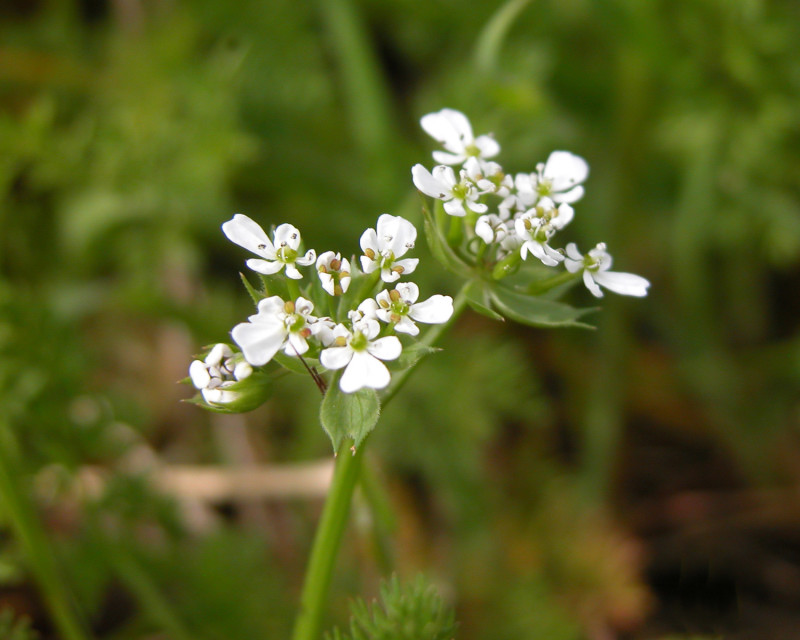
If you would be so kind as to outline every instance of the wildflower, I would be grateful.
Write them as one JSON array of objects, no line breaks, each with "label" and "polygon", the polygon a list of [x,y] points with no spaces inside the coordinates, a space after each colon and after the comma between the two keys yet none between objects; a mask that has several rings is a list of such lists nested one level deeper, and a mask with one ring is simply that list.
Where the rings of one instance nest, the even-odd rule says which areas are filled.
[{"label": "wildflower", "polygon": [[236,391],[228,390],[230,386],[250,376],[252,372],[251,366],[232,350],[227,344],[219,343],[212,348],[204,360],[194,360],[190,365],[189,374],[193,384],[201,393],[205,401],[211,405],[219,405],[228,404],[237,400],[240,394]]},{"label": "wildflower", "polygon": [[515,220],[515,230],[518,237],[522,240],[521,250],[521,257],[525,260],[529,252],[548,266],[555,266],[565,258],[560,252],[550,247],[548,243],[550,239],[555,232],[555,228],[548,222],[529,213]]},{"label": "wildflower", "polygon": [[584,284],[595,297],[604,297],[599,285],[619,294],[641,297],[647,296],[647,290],[650,285],[649,281],[642,277],[635,274],[609,271],[612,264],[612,258],[606,250],[606,243],[600,243],[585,256],[581,255],[575,243],[569,243],[566,247],[567,256],[565,260],[565,266],[569,272],[576,273],[582,270]]},{"label": "wildflower", "polygon": [[361,258],[362,270],[368,274],[380,269],[383,282],[393,282],[397,280],[404,274],[412,273],[420,260],[412,258],[397,260],[410,249],[414,248],[417,232],[413,224],[401,217],[383,214],[378,218],[377,229],[367,229],[360,238],[360,245],[364,254]]},{"label": "wildflower", "polygon": [[324,330],[324,323],[320,324],[319,319],[311,315],[313,303],[301,297],[294,302],[284,300],[277,295],[260,301],[258,305],[258,313],[249,317],[248,322],[236,325],[231,332],[233,339],[241,348],[247,362],[255,366],[264,365],[272,359],[279,349],[283,348],[285,354],[289,356],[303,355],[309,348],[307,340],[318,331]]},{"label": "wildflower", "polygon": [[[537,172],[530,175],[532,191],[539,197],[547,197],[558,203],[574,203],[583,196],[584,188],[579,185],[586,180],[589,170],[588,165],[584,159],[567,151],[555,151],[550,154],[546,163],[537,165]],[[517,185],[518,190],[523,186],[523,191],[527,189],[524,185],[524,178]]]},{"label": "wildflower", "polygon": [[472,157],[483,160],[496,156],[500,150],[499,144],[489,135],[482,135],[475,138],[468,118],[462,112],[445,108],[438,112],[425,115],[421,119],[421,127],[445,148],[447,152],[439,151],[433,151],[433,157],[436,162],[447,165],[454,165],[463,163],[467,158]]},{"label": "wildflower", "polygon": [[[417,163],[412,169],[412,176],[415,186],[426,195],[442,200],[445,212],[451,216],[464,217],[467,209],[477,213],[485,213],[488,209],[487,205],[476,202],[482,194],[476,186],[474,181],[470,180],[466,170],[461,170],[459,180],[457,180],[452,167],[441,165],[434,167],[433,172],[429,172],[423,165]],[[477,162],[473,157],[467,162],[473,165]],[[492,190],[494,190],[494,185],[490,183]]]},{"label": "wildflower", "polygon": [[346,393],[352,393],[362,388],[382,389],[387,386],[390,380],[389,370],[382,361],[398,359],[403,347],[396,335],[376,339],[380,331],[378,320],[364,318],[353,323],[352,332],[341,323],[333,329],[334,341],[330,347],[323,350],[320,355],[320,363],[328,369],[336,370],[346,367],[339,383],[341,390]]},{"label": "wildflower", "polygon": [[559,230],[565,227],[574,218],[574,210],[568,203],[562,203],[557,208],[555,204],[550,198],[542,198],[533,208],[527,211],[523,217],[537,218],[543,224],[549,224],[554,230]]},{"label": "wildflower", "polygon": [[376,296],[377,306],[374,311],[378,319],[384,322],[393,324],[395,331],[415,336],[419,334],[419,330],[414,321],[430,324],[441,324],[447,322],[453,314],[453,301],[451,297],[437,294],[421,302],[417,302],[419,295],[419,290],[416,284],[410,282],[398,284],[395,289],[382,291]]},{"label": "wildflower", "polygon": [[487,244],[491,244],[494,242],[502,242],[509,234],[509,229],[504,220],[499,216],[495,214],[489,214],[478,217],[475,227],[475,234],[479,237]]},{"label": "wildflower", "polygon": [[285,268],[286,275],[293,279],[301,279],[302,276],[295,265],[306,266],[314,263],[316,256],[314,250],[309,250],[303,257],[297,252],[302,239],[299,232],[292,224],[282,224],[275,229],[272,242],[258,224],[245,215],[236,214],[233,218],[222,225],[223,233],[233,242],[258,255],[264,259],[250,259],[245,262],[249,268],[264,275],[275,274]]},{"label": "wildflower", "polygon": [[340,253],[335,253],[332,251],[326,251],[317,258],[316,266],[323,289],[332,296],[341,295],[348,290],[351,279],[350,264],[347,259],[342,259]]}]

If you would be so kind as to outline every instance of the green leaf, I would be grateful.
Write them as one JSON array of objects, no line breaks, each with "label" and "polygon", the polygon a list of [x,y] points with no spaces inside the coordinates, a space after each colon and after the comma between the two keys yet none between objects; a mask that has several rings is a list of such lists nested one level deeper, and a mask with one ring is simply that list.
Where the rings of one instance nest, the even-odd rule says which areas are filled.
[{"label": "green leaf", "polygon": [[482,281],[475,280],[468,285],[465,292],[469,306],[477,312],[494,320],[505,321],[504,317],[496,312],[490,307],[491,301],[488,288]]},{"label": "green leaf", "polygon": [[595,309],[590,308],[578,309],[565,304],[541,298],[522,294],[501,286],[494,286],[489,289],[489,294],[497,310],[508,318],[527,325],[538,327],[573,327],[594,328],[590,325],[577,321],[581,317]]},{"label": "green leaf", "polygon": [[339,376],[337,375],[330,385],[321,404],[320,411],[320,420],[323,427],[329,436],[333,445],[334,451],[338,451],[343,441],[347,438],[352,438],[356,448],[372,430],[377,422],[380,414],[380,404],[375,389],[362,389],[350,394],[342,392],[339,386]]},{"label": "green leaf", "polygon": [[472,271],[472,267],[460,258],[452,249],[447,242],[446,238],[442,235],[429,209],[423,200],[422,208],[424,216],[424,224],[426,239],[432,254],[445,268],[463,277]]},{"label": "green leaf", "polygon": [[[283,351],[278,351],[273,358],[275,361],[286,369],[292,372],[304,375],[308,375],[308,371],[298,356],[287,356]],[[302,356],[308,366],[316,368],[318,372],[321,367],[318,359]]]},{"label": "green leaf", "polygon": [[264,296],[260,292],[255,289],[243,273],[240,272],[239,274],[243,284],[248,293],[256,306],[262,300]]},{"label": "green leaf", "polygon": [[415,342],[407,346],[404,345],[401,355],[397,360],[387,363],[391,369],[398,370],[402,370],[414,365],[420,360],[427,355],[441,351],[441,348],[433,347],[417,342]]}]

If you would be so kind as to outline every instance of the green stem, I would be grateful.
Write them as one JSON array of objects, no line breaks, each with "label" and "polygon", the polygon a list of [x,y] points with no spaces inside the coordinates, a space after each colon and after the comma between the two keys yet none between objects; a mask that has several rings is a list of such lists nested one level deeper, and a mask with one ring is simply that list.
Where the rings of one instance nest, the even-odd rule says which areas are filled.
[{"label": "green stem", "polygon": [[14,437],[7,425],[0,423],[0,506],[6,515],[15,535],[19,540],[26,554],[35,578],[38,583],[60,636],[64,640],[87,640],[91,637],[78,618],[68,591],[62,579],[45,532],[35,515],[33,508],[23,490],[24,484],[21,480],[22,476],[13,459],[13,452],[17,449]]},{"label": "green stem", "polygon": [[322,620],[336,558],[347,520],[353,493],[358,480],[366,440],[353,454],[350,449],[353,441],[344,441],[337,455],[335,470],[313,545],[300,602],[300,610],[294,627],[293,640],[317,640],[320,634]]},{"label": "green stem", "polygon": [[[292,640],[318,640],[321,632],[322,619],[339,548],[347,521],[353,494],[359,478],[367,437],[355,452],[351,452],[352,441],[344,442],[337,454],[334,474],[313,544],[300,601],[300,609],[295,624]],[[433,326],[420,341],[430,347],[454,321],[467,305],[466,284],[454,299],[454,313],[447,323]],[[382,397],[382,406],[386,406],[406,381],[413,366],[394,376]]]}]

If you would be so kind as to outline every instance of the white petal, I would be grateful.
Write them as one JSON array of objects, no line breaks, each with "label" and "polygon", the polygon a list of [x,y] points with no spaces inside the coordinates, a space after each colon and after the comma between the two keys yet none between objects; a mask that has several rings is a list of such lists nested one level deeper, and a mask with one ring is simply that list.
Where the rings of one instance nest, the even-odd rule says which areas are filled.
[{"label": "white petal", "polygon": [[607,271],[595,273],[594,278],[597,283],[610,290],[618,294],[639,297],[643,297],[647,295],[647,290],[650,285],[649,281],[642,277],[634,274],[621,272],[611,272]]},{"label": "white petal", "polygon": [[449,166],[439,165],[434,167],[432,174],[433,179],[444,186],[447,195],[451,195],[452,188],[458,183],[454,170]]},{"label": "white petal", "polygon": [[458,217],[463,217],[467,214],[463,206],[463,201],[454,199],[447,202],[445,202],[443,206],[446,213],[453,216]]},{"label": "white petal", "polygon": [[373,250],[376,254],[380,252],[377,236],[375,229],[370,228],[365,230],[360,239],[360,246],[362,251],[366,253],[367,249]]},{"label": "white petal", "polygon": [[419,288],[414,282],[407,282],[405,283],[400,283],[395,287],[404,303],[411,305],[415,303],[419,296]]},{"label": "white petal", "polygon": [[305,255],[296,259],[296,264],[303,266],[307,266],[314,263],[316,259],[316,252],[312,249],[307,251]]},{"label": "white petal", "polygon": [[394,360],[400,356],[402,349],[402,345],[397,337],[393,336],[388,336],[376,340],[367,344],[367,351],[375,357],[384,360]]},{"label": "white petal", "polygon": [[[488,205],[471,201],[466,205],[472,212],[482,214],[488,211]],[[445,209],[447,204],[445,203]]]},{"label": "white petal", "polygon": [[417,236],[417,231],[413,224],[404,218],[397,216],[395,220],[394,228],[392,234],[392,240],[388,243],[387,247],[394,255],[397,258],[403,255],[408,251],[414,248]]},{"label": "white petal", "polygon": [[[258,316],[251,316],[251,320],[256,322],[261,321],[276,322],[276,317],[284,312],[285,301],[278,295],[260,300],[257,307],[258,311]],[[278,320],[278,322],[282,322],[282,320]]]},{"label": "white petal", "polygon": [[450,109],[442,109],[441,111],[423,116],[420,122],[422,128],[448,150],[457,153],[463,150],[465,142],[468,144],[472,142],[473,138],[471,127],[468,119],[460,112]]},{"label": "white petal", "polygon": [[[404,276],[414,272],[420,260],[416,258],[406,258],[408,259],[396,260],[393,265],[395,267],[400,266],[403,270],[402,275]],[[394,281],[398,278],[396,278],[391,281]]]},{"label": "white petal", "polygon": [[394,282],[400,279],[400,274],[387,268],[381,268],[381,278],[383,282],[390,283]]},{"label": "white petal", "polygon": [[258,323],[242,323],[234,327],[231,334],[235,342],[239,345],[246,360],[254,366],[261,366],[270,361],[285,341],[287,333],[282,323],[274,322],[262,322]]},{"label": "white petal", "polygon": [[205,363],[208,365],[218,366],[224,358],[230,358],[233,354],[229,346],[223,343],[217,343],[211,350],[205,359]]},{"label": "white petal", "polygon": [[420,331],[418,327],[414,323],[408,316],[403,316],[394,326],[394,331],[414,336],[418,335]]},{"label": "white petal", "polygon": [[453,301],[450,296],[440,295],[435,295],[430,298],[414,305],[410,309],[409,313],[410,317],[417,321],[430,324],[436,324],[443,323],[449,320],[453,313]]},{"label": "white petal", "polygon": [[562,229],[574,218],[574,209],[568,204],[564,203],[559,206],[557,210],[557,215],[552,220],[551,224],[557,229]]},{"label": "white petal", "polygon": [[271,275],[277,273],[283,268],[284,264],[278,261],[270,261],[258,259],[248,259],[245,264],[251,269],[259,273],[266,275]]},{"label": "white petal", "polygon": [[584,194],[584,187],[579,185],[568,191],[563,193],[554,193],[552,196],[554,201],[561,203],[572,203],[576,202],[582,198]]},{"label": "white petal", "polygon": [[195,388],[199,389],[203,389],[207,386],[211,379],[206,366],[201,360],[195,360],[190,364],[189,371],[189,375]]},{"label": "white petal", "polygon": [[475,139],[474,143],[478,148],[480,150],[482,158],[490,158],[496,156],[500,151],[500,146],[492,136],[486,135],[481,135]]},{"label": "white petal", "polygon": [[286,343],[284,346],[284,353],[289,356],[295,356],[302,355],[308,351],[308,343],[300,334],[293,332],[288,335]]},{"label": "white petal", "polygon": [[603,292],[594,280],[593,275],[589,270],[584,270],[583,275],[583,279],[584,283],[587,288],[594,296],[599,298],[603,296]]},{"label": "white petal", "polygon": [[328,273],[318,272],[319,277],[323,288],[329,295],[334,295],[334,286],[333,277]]},{"label": "white petal", "polygon": [[487,245],[494,241],[495,235],[494,229],[492,226],[492,215],[485,215],[480,217],[479,217],[476,223],[475,230],[476,235],[482,239]]},{"label": "white petal", "polygon": [[358,305],[357,310],[361,312],[365,318],[375,318],[377,312],[379,308],[378,302],[374,299],[368,298]]},{"label": "white petal", "polygon": [[390,380],[390,373],[384,364],[368,353],[363,351],[354,353],[352,359],[345,370],[340,381],[340,389],[346,393],[351,393],[365,387],[379,389],[386,387]]},{"label": "white petal", "polygon": [[446,185],[435,179],[431,173],[421,164],[416,164],[412,169],[412,179],[415,186],[423,193],[429,196],[440,199],[447,197],[448,193],[448,189]]},{"label": "white petal", "polygon": [[275,229],[274,238],[274,245],[276,249],[283,246],[287,246],[296,251],[301,242],[301,238],[299,230],[291,224],[285,223],[280,225]]},{"label": "white petal", "polygon": [[379,262],[375,260],[371,260],[368,256],[360,256],[360,259],[362,270],[365,274],[369,274],[375,271],[379,267]]},{"label": "white petal", "polygon": [[286,264],[286,275],[290,278],[296,280],[302,279],[303,276],[295,266],[294,264]]},{"label": "white petal", "polygon": [[577,245],[572,242],[567,244],[566,249],[566,253],[568,257],[574,261],[582,261],[583,257],[577,248]]},{"label": "white petal", "polygon": [[455,165],[463,163],[467,158],[466,154],[462,153],[457,154],[436,150],[438,151],[433,151],[432,156],[437,163],[448,165]]},{"label": "white petal", "polygon": [[339,369],[347,365],[352,359],[354,352],[348,347],[330,347],[323,350],[320,354],[320,363],[327,369],[332,370]]},{"label": "white petal", "polygon": [[257,223],[248,217],[242,214],[236,214],[232,220],[225,222],[222,226],[222,230],[228,239],[240,246],[266,258],[274,259],[275,255],[275,251],[273,245],[264,231]]},{"label": "white petal", "polygon": [[543,172],[543,176],[551,180],[554,191],[563,191],[570,189],[574,186],[583,182],[587,178],[589,171],[588,165],[584,159],[576,155],[566,151],[554,151],[550,155],[547,161]]},{"label": "white petal", "polygon": [[242,361],[235,365],[233,374],[234,378],[238,381],[245,379],[251,375],[253,370],[249,363]]}]

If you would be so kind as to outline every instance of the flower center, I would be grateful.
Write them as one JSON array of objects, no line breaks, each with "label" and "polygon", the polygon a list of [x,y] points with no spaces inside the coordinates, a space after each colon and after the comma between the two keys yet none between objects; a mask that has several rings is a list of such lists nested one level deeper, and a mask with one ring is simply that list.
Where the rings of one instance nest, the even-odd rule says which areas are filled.
[{"label": "flower center", "polygon": [[541,196],[549,196],[552,192],[552,180],[544,178],[540,178],[536,188],[537,193]]},{"label": "flower center", "polygon": [[481,150],[474,144],[470,144],[465,146],[465,152],[467,156],[471,156],[476,157],[480,156]]},{"label": "flower center", "polygon": [[364,334],[360,332],[355,332],[349,342],[350,348],[354,351],[364,351],[368,344],[368,339]]},{"label": "flower center", "polygon": [[279,261],[288,264],[293,264],[296,260],[298,256],[298,253],[290,247],[286,245],[279,247],[276,253]]}]

